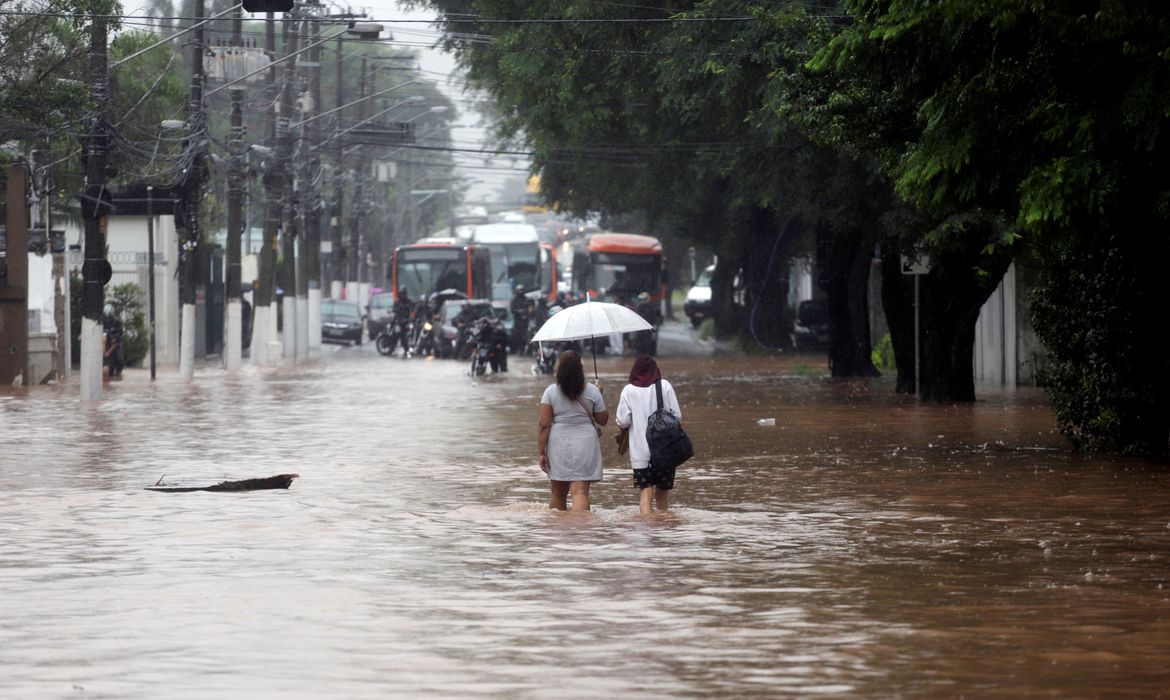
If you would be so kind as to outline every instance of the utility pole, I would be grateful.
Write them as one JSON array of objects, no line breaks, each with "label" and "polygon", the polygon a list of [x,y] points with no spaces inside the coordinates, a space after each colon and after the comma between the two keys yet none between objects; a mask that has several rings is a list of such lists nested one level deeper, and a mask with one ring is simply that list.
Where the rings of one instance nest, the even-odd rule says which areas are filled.
[{"label": "utility pole", "polygon": [[299,18],[296,6],[287,16],[284,28],[284,46],[286,54],[291,57],[285,65],[277,129],[276,159],[286,178],[282,192],[288,199],[282,203],[282,219],[284,223],[282,239],[283,260],[281,285],[284,290],[282,305],[283,335],[283,357],[295,360],[297,347],[297,264],[296,243],[298,232],[298,195],[295,170],[292,166],[293,137],[290,126],[299,93],[296,54],[298,50]]},{"label": "utility pole", "polygon": [[[275,340],[276,317],[272,306],[275,294],[275,272],[277,237],[280,225],[283,191],[285,184],[284,162],[277,156],[267,163],[263,180],[265,188],[265,214],[262,249],[259,256],[258,285],[254,294],[254,322],[250,358],[255,365],[269,364],[269,342]],[[276,115],[276,101],[268,113],[268,134],[275,152],[279,151],[282,136],[281,123],[288,125],[287,111],[282,111],[279,121]],[[268,11],[266,22],[266,49],[270,58],[275,57],[275,14]],[[267,82],[270,94],[276,91],[277,66],[273,65],[269,69]],[[283,102],[283,92],[279,100]]]},{"label": "utility pole", "polygon": [[[364,254],[361,236],[361,226],[364,208],[364,184],[366,175],[365,171],[367,160],[358,152],[355,165],[354,201],[351,206],[352,214],[349,218],[350,234],[350,248],[347,291],[347,298],[352,301],[359,301],[359,291],[361,287],[361,272],[364,267]],[[358,124],[365,119],[367,110],[365,97],[368,93],[368,59],[363,56],[361,62],[361,69],[359,83]]]},{"label": "utility pole", "polygon": [[[340,138],[333,137],[331,141],[331,159],[334,165],[332,180],[333,187],[330,218],[331,262],[332,274],[330,296],[335,299],[341,297],[342,285],[346,275],[346,257],[343,245],[342,222],[342,212],[344,187],[343,170],[343,151]],[[341,130],[340,126],[343,115],[343,105],[343,49],[342,36],[337,36],[336,71],[335,79],[337,119],[338,127],[334,129],[334,135]]]},{"label": "utility pole", "polygon": [[[204,27],[198,23],[193,35],[191,53],[191,77],[187,127],[188,135],[185,145],[185,157],[190,158],[182,186],[183,193],[176,205],[176,223],[184,235],[180,251],[180,290],[181,312],[179,373],[184,378],[193,379],[196,332],[196,308],[201,236],[199,217],[199,210],[202,200],[202,185],[206,177],[204,157],[206,139],[203,94]],[[204,0],[194,0],[194,20],[201,24],[205,11]]]},{"label": "utility pole", "polygon": [[[242,271],[241,238],[247,224],[244,214],[244,189],[247,176],[246,171],[243,118],[242,114],[244,85],[237,85],[230,90],[231,104],[230,121],[228,198],[226,295],[224,367],[231,372],[238,371],[242,365]],[[242,10],[238,8],[233,12],[231,46],[238,50],[243,47],[242,32]],[[239,60],[240,56],[237,50],[234,59]]]},{"label": "utility pole", "polygon": [[106,190],[108,143],[108,130],[105,113],[108,96],[107,18],[93,14],[91,21],[90,66],[90,94],[95,113],[88,126],[83,145],[85,185],[81,206],[84,223],[84,251],[82,300],[80,397],[82,402],[101,399],[104,350],[102,327],[102,313],[104,302],[104,285],[109,281],[112,271],[106,256],[105,234],[107,217],[110,207]]},{"label": "utility pole", "polygon": [[[321,150],[320,119],[313,119],[304,130],[309,150],[305,159],[307,175],[306,182],[304,240],[302,255],[305,261],[303,268],[307,295],[307,351],[319,350],[321,346],[321,285],[322,269],[320,257],[322,205],[319,174],[321,167],[320,148]],[[320,111],[321,93],[322,48],[319,44],[321,21],[312,21],[312,48],[309,55],[312,73],[310,87],[311,117],[315,117]]]}]

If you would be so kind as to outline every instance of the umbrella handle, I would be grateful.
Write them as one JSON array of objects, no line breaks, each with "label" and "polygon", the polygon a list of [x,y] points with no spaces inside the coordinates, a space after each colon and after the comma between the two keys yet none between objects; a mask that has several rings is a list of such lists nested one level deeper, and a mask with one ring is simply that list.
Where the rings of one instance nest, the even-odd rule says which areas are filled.
[{"label": "umbrella handle", "polygon": [[595,384],[598,380],[597,372],[596,351],[596,346],[594,340],[594,336],[590,336],[590,342],[591,348],[595,373]]}]

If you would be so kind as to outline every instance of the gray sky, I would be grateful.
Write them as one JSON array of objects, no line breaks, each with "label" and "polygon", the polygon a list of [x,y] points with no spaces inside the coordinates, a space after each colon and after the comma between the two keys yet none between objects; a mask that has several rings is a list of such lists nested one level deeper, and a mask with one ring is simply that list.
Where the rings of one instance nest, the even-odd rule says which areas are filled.
[{"label": "gray sky", "polygon": [[[436,81],[440,91],[446,94],[457,106],[459,117],[454,125],[453,138],[457,148],[487,148],[486,133],[481,114],[474,110],[475,95],[465,91],[463,82],[457,72],[454,57],[435,48],[430,48],[440,39],[440,32],[434,25],[417,21],[435,19],[436,13],[428,11],[406,10],[395,0],[368,0],[359,6],[377,21],[384,24],[393,37],[395,44],[416,52],[425,77]],[[525,158],[515,163],[509,158],[493,158],[489,166],[483,158],[464,154],[456,157],[458,163],[469,166],[461,170],[462,176],[483,181],[472,186],[469,192],[469,199],[494,194],[505,180],[526,177],[525,172],[514,172],[513,168],[526,169],[529,164]]]}]

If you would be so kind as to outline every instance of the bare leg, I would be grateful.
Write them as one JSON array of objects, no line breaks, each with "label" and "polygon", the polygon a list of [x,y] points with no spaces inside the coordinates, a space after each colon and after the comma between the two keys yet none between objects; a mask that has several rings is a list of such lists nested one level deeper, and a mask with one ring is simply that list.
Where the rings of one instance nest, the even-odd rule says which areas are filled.
[{"label": "bare leg", "polygon": [[653,487],[648,487],[640,489],[640,511],[641,515],[650,515],[652,511],[653,496],[656,489]]},{"label": "bare leg", "polygon": [[654,498],[659,511],[669,511],[670,491],[660,489],[655,486],[654,493]]},{"label": "bare leg", "polygon": [[570,482],[552,480],[550,483],[550,489],[549,508],[555,510],[567,511],[567,498],[570,487]]},{"label": "bare leg", "polygon": [[585,512],[590,510],[590,498],[589,494],[590,488],[590,482],[571,482],[569,490],[572,497],[572,512]]}]

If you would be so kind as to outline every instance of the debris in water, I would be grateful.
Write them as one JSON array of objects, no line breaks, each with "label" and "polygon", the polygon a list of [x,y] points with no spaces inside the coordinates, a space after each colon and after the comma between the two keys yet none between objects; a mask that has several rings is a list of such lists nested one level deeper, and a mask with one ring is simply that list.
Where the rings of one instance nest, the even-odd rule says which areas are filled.
[{"label": "debris in water", "polygon": [[298,478],[300,474],[290,473],[260,478],[256,478],[232,481],[225,481],[215,484],[200,486],[184,486],[176,484],[163,484],[162,477],[153,485],[144,488],[147,490],[176,493],[181,492],[208,491],[215,492],[233,492],[275,489],[288,489],[293,479]]}]

